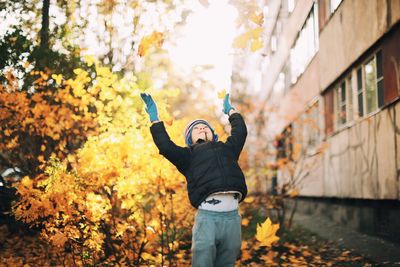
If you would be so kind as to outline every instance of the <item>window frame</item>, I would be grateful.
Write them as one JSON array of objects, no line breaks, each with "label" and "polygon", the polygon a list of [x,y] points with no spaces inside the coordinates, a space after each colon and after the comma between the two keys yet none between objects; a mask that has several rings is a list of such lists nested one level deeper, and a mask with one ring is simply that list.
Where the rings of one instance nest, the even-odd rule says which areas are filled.
[{"label": "window frame", "polygon": [[353,76],[353,72],[350,72],[342,78],[337,84],[334,88],[333,98],[334,104],[333,102],[334,108],[334,121],[333,125],[334,127],[334,131],[339,130],[353,123],[355,119],[354,114],[354,89]]},{"label": "window frame", "polygon": [[[356,68],[357,82],[357,97],[358,113],[358,117],[361,118],[367,117],[376,113],[381,110],[384,105],[384,87],[381,88],[381,93],[378,85],[379,83],[383,84],[384,82],[383,68],[382,55],[382,48],[376,50],[368,57]],[[374,79],[373,83],[374,87],[374,94],[376,106],[371,111],[367,101],[367,91],[366,84],[367,80],[366,67],[373,60],[375,65],[374,72]],[[379,72],[378,61],[378,54],[380,59],[381,76],[378,77]],[[360,72],[361,74],[361,84],[362,88],[360,88]],[[360,100],[363,102],[360,104]],[[360,93],[362,95],[360,98]]]}]

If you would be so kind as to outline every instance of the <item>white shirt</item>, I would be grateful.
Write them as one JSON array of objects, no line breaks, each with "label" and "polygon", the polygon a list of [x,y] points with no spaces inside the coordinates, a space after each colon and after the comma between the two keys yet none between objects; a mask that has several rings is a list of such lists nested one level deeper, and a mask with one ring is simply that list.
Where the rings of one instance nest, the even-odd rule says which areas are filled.
[{"label": "white shirt", "polygon": [[231,211],[237,209],[238,209],[239,200],[242,198],[241,193],[237,191],[226,191],[222,192],[217,192],[210,195],[200,204],[198,208],[201,209],[206,210],[223,212],[226,211]]}]

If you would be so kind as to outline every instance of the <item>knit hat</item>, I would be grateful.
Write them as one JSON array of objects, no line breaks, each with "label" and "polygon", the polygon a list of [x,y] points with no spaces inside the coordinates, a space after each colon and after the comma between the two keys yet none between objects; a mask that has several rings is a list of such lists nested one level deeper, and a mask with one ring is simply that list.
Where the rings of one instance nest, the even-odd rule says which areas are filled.
[{"label": "knit hat", "polygon": [[213,137],[213,141],[218,141],[218,136],[219,135],[215,134],[214,130],[211,126],[206,120],[200,119],[196,119],[188,124],[185,129],[184,134],[184,136],[185,142],[188,146],[193,145],[191,135],[192,135],[192,131],[195,125],[203,123],[209,127],[212,133]]}]

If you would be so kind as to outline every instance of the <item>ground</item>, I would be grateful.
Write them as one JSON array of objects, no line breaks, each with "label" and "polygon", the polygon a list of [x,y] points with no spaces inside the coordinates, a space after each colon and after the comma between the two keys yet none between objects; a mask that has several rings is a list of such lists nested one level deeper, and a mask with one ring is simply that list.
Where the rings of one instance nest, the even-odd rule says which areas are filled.
[{"label": "ground", "polygon": [[[388,261],[382,261],[362,255],[355,243],[341,242],[342,238],[336,239],[338,229],[334,229],[332,225],[326,224],[324,228],[318,227],[319,218],[305,218],[302,214],[295,215],[293,227],[277,234],[281,239],[270,248],[261,246],[254,236],[257,224],[262,223],[266,218],[264,202],[256,196],[254,202],[241,204],[242,218],[248,218],[248,224],[243,226],[243,242],[241,258],[236,266],[340,266],[347,267],[400,266],[400,262]],[[55,251],[45,242],[40,239],[38,234],[33,231],[13,231],[13,224],[6,225],[3,220],[0,229],[0,266],[56,266],[63,254]],[[370,247],[361,251],[377,250],[377,247]],[[325,234],[321,236],[315,233],[323,230]],[[364,240],[366,246],[372,244]],[[348,234],[344,230],[342,234]]]}]

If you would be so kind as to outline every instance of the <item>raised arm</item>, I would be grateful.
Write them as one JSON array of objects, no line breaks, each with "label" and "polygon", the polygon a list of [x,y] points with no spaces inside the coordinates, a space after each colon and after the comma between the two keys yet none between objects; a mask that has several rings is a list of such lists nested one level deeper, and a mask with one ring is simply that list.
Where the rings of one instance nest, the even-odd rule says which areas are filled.
[{"label": "raised arm", "polygon": [[166,130],[163,122],[159,120],[157,108],[156,104],[152,98],[149,94],[142,93],[141,96],[146,105],[146,111],[149,115],[150,121],[153,123],[150,129],[154,142],[159,150],[159,153],[169,160],[173,164],[175,165],[180,172],[182,172],[188,167],[189,163],[190,156],[190,152],[189,148],[180,147],[173,142],[170,138]]},{"label": "raised arm", "polygon": [[223,108],[223,112],[229,116],[229,121],[231,125],[231,135],[227,139],[226,144],[231,145],[232,148],[237,159],[238,159],[245,143],[247,135],[247,128],[244,120],[240,113],[237,112],[234,107],[230,104],[229,94],[227,94],[224,99]]}]

